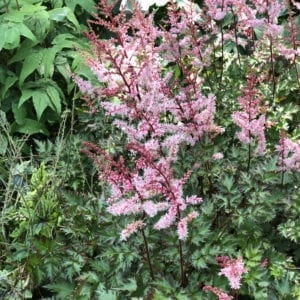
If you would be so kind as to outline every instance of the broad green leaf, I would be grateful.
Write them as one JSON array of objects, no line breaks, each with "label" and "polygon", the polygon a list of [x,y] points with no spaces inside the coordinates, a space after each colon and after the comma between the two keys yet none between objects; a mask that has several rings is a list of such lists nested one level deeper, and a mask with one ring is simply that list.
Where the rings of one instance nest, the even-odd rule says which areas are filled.
[{"label": "broad green leaf", "polygon": [[13,25],[11,22],[9,27],[8,25],[7,31],[5,37],[5,42],[3,48],[10,50],[15,48],[19,46],[20,42],[20,32],[18,27],[14,26]]},{"label": "broad green leaf", "polygon": [[26,107],[24,106],[20,106],[19,108],[18,104],[14,103],[12,106],[12,110],[14,115],[14,118],[17,124],[22,125],[24,125],[26,121],[25,121],[27,114]]},{"label": "broad green leaf", "polygon": [[33,90],[27,89],[23,89],[22,91],[22,95],[20,99],[19,100],[18,107],[19,107],[29,99],[31,98],[33,94]]},{"label": "broad green leaf", "polygon": [[42,54],[41,73],[45,76],[43,77],[49,78],[49,77],[51,78],[54,72],[54,60],[58,50],[56,47],[52,47],[54,48],[49,48],[43,49]]},{"label": "broad green leaf", "polygon": [[10,64],[23,60],[27,57],[31,55],[34,51],[38,51],[40,49],[38,48],[33,49],[34,45],[31,40],[25,40],[17,50],[15,54],[8,62],[8,64]]},{"label": "broad green leaf", "polygon": [[35,53],[32,53],[32,54],[25,58],[21,72],[19,80],[19,84],[22,85],[25,79],[40,65],[42,58],[42,54],[39,52]]},{"label": "broad green leaf", "polygon": [[36,37],[34,36],[32,32],[26,25],[22,23],[21,25],[20,23],[18,27],[20,31],[20,35],[21,35],[28,38],[29,39],[34,42],[36,41]]},{"label": "broad green leaf", "polygon": [[0,24],[0,37],[1,35],[0,42],[0,51],[1,51],[6,41],[6,37],[8,29],[8,25],[6,24]]},{"label": "broad green leaf", "polygon": [[11,10],[10,12],[4,15],[4,19],[7,21],[19,23],[23,22],[24,18],[24,14],[22,12],[18,11]]},{"label": "broad green leaf", "polygon": [[48,96],[45,92],[38,91],[34,91],[33,93],[32,100],[33,98],[33,103],[35,110],[36,111],[38,120],[40,120],[41,117],[46,108],[49,106],[50,102],[50,100]]},{"label": "broad green leaf", "polygon": [[55,87],[50,86],[46,88],[47,93],[50,98],[51,103],[49,105],[52,109],[52,110],[57,112],[59,115],[61,112],[61,98],[59,93]]},{"label": "broad green leaf", "polygon": [[24,124],[20,125],[16,123],[13,123],[11,127],[11,132],[13,133],[17,132],[26,134],[30,135],[40,133],[47,135],[49,134],[49,133],[45,126],[41,123],[35,120],[29,119],[25,119],[25,120]]},{"label": "broad green leaf", "polygon": [[79,31],[80,27],[80,26],[74,14],[69,7],[63,7],[61,8],[57,8],[50,11],[49,14],[50,19],[56,21],[60,22],[66,19],[70,21]]},{"label": "broad green leaf", "polygon": [[93,12],[95,9],[95,5],[96,5],[94,1],[92,0],[84,0],[86,1],[78,0],[65,0],[65,4],[73,11],[74,11],[76,6],[79,5],[81,7],[89,13]]},{"label": "broad green leaf", "polygon": [[[40,3],[36,5],[32,5],[28,3],[28,4],[25,5],[21,7],[20,11],[25,14],[32,15],[34,13],[45,10],[47,8],[46,6],[42,6],[41,3]],[[30,1],[31,3],[34,1]]]},{"label": "broad green leaf", "polygon": [[0,94],[3,99],[5,95],[9,88],[14,85],[14,83],[18,80],[17,76],[13,75],[14,76],[9,76],[7,77],[3,86],[0,90],[1,91]]}]

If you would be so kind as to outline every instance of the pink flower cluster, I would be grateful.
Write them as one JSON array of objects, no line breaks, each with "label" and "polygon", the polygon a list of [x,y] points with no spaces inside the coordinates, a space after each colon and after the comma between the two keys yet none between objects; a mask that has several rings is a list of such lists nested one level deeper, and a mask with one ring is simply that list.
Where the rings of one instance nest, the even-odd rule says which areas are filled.
[{"label": "pink flower cluster", "polygon": [[251,72],[247,82],[247,86],[243,88],[242,95],[238,97],[238,101],[242,109],[242,111],[233,112],[232,117],[233,121],[240,127],[241,131],[237,133],[237,136],[242,143],[249,144],[252,142],[253,137],[257,137],[258,145],[256,150],[256,154],[262,155],[264,152],[266,147],[266,143],[264,129],[265,131],[265,114],[261,113],[261,108],[260,104],[262,99],[258,95],[258,91],[255,87],[256,83],[256,77]]},{"label": "pink flower cluster", "polygon": [[216,258],[216,260],[219,264],[221,266],[221,270],[218,275],[223,275],[229,280],[231,288],[235,289],[239,289],[241,285],[242,274],[247,273],[246,267],[245,269],[244,264],[244,263],[241,257],[240,257],[236,259],[232,259],[227,256],[221,256]]},{"label": "pink flower cluster", "polygon": [[278,158],[279,170],[282,171],[299,171],[300,173],[300,144],[292,141],[288,138],[287,137],[284,131],[282,131],[280,136],[279,145],[275,146],[278,153]]},{"label": "pink flower cluster", "polygon": [[[102,149],[89,143],[85,144],[85,152],[93,158],[99,169],[101,178],[106,180],[111,187],[111,196],[108,200],[108,211],[115,216],[129,215],[141,217],[145,225],[146,217],[151,218],[161,215],[153,227],[159,230],[168,228],[173,225],[177,226],[178,238],[184,240],[188,234],[187,224],[199,215],[190,207],[202,203],[202,198],[196,195],[188,196],[184,195],[183,188],[191,173],[187,172],[181,178],[174,175],[174,164],[177,160],[177,152],[183,144],[195,145],[205,134],[212,138],[224,130],[214,124],[215,104],[215,95],[202,95],[198,73],[207,62],[198,56],[206,51],[205,41],[196,34],[196,25],[185,10],[178,11],[175,5],[171,5],[169,11],[171,30],[165,31],[154,26],[152,15],[146,17],[136,6],[128,20],[123,13],[113,16],[106,1],[102,1],[100,14],[105,15],[105,19],[100,17],[95,21],[115,33],[115,37],[108,40],[98,40],[94,31],[87,34],[93,45],[94,55],[87,55],[86,62],[97,77],[101,86],[88,91],[87,82],[80,80],[76,80],[82,92],[94,96],[94,101],[98,101],[108,115],[114,116],[114,125],[127,136],[126,150],[131,160],[129,165],[121,156],[115,160]],[[166,72],[166,64],[176,61],[186,80],[175,80],[173,72]],[[140,223],[132,222],[122,233],[122,239],[126,239],[130,234],[140,227]],[[193,68],[187,69],[186,57],[190,58]],[[198,47],[186,47],[195,43],[199,39]],[[164,41],[157,46],[158,39]]]},{"label": "pink flower cluster", "polygon": [[204,286],[203,289],[205,291],[209,291],[213,293],[217,296],[219,300],[232,300],[233,298],[233,297],[229,295],[220,289],[212,286]]}]

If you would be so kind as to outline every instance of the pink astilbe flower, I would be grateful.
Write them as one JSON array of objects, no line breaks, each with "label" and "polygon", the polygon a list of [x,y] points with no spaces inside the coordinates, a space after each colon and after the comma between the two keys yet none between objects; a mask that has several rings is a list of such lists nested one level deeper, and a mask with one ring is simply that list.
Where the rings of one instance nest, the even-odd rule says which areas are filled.
[{"label": "pink astilbe flower", "polygon": [[204,286],[203,289],[205,291],[209,291],[213,293],[217,296],[219,300],[232,300],[233,298],[233,297],[229,295],[222,290],[218,288],[211,286]]},{"label": "pink astilbe flower", "polygon": [[187,238],[188,232],[187,226],[188,222],[192,221],[192,220],[198,216],[198,213],[196,212],[192,212],[178,222],[177,229],[178,236],[180,240],[185,240]]},{"label": "pink astilbe flower", "polygon": [[143,221],[139,220],[137,221],[135,221],[127,225],[125,229],[121,232],[121,240],[126,240],[134,233],[138,231],[136,230],[143,228],[144,224]]},{"label": "pink astilbe flower", "polygon": [[241,131],[237,133],[237,136],[242,143],[249,144],[251,143],[254,137],[257,138],[258,145],[256,150],[256,154],[262,155],[264,152],[266,147],[265,132],[265,114],[261,113],[262,108],[260,105],[262,99],[258,95],[258,91],[255,87],[256,83],[255,75],[251,73],[247,81],[247,86],[243,88],[243,93],[239,98],[238,96],[238,101],[242,109],[242,111],[233,112],[232,117],[233,121],[240,127]]},{"label": "pink astilbe flower", "polygon": [[[134,2],[131,18],[126,18],[124,11],[114,16],[107,1],[100,1],[99,14],[91,23],[103,26],[115,34],[110,40],[98,39],[97,34],[92,31],[86,34],[93,46],[93,53],[85,54],[86,62],[99,81],[97,88],[93,88],[83,81],[78,81],[82,92],[90,95],[92,90],[94,103],[90,109],[96,106],[103,108],[106,114],[114,117],[114,125],[126,135],[127,139],[124,151],[130,152],[130,163],[126,163],[122,157],[114,158],[107,154],[104,150],[89,143],[85,143],[86,148],[84,152],[94,160],[99,170],[99,177],[111,186],[111,195],[107,201],[109,213],[118,216],[142,217],[146,225],[146,219],[161,215],[153,227],[159,230],[168,228],[174,224],[177,228],[178,237],[183,240],[187,235],[187,223],[198,214],[189,209],[190,213],[186,217],[185,212],[187,208],[201,203],[202,199],[196,195],[185,197],[184,186],[191,172],[180,176],[175,176],[174,168],[180,147],[185,144],[194,145],[207,135],[212,139],[224,130],[213,122],[216,109],[216,98],[213,94],[205,95],[201,92],[202,81],[199,75],[203,68],[209,66],[211,48],[207,45],[208,35],[200,35],[195,21],[197,13],[192,5],[180,10],[175,3],[169,5],[168,12],[170,29],[165,30],[154,25],[152,14],[146,16]],[[175,62],[181,70],[184,80],[174,79],[173,71],[165,71],[169,62]]]},{"label": "pink astilbe flower", "polygon": [[219,264],[221,266],[221,270],[218,275],[223,275],[229,280],[231,288],[235,289],[239,289],[241,285],[242,274],[247,273],[246,267],[245,269],[244,264],[244,263],[241,257],[240,257],[236,259],[232,259],[227,256],[221,256],[216,258],[216,260]]},{"label": "pink astilbe flower", "polygon": [[280,136],[279,145],[275,146],[278,153],[278,160],[279,170],[282,171],[296,171],[300,172],[300,144],[292,141],[288,138],[287,137],[284,131],[282,131]]}]

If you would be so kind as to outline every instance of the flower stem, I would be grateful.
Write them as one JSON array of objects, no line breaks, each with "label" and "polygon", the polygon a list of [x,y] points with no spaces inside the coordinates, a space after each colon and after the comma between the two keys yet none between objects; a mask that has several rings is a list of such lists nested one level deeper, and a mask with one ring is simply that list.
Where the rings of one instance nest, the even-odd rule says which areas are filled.
[{"label": "flower stem", "polygon": [[142,234],[145,247],[146,251],[148,265],[149,267],[150,273],[152,280],[155,280],[155,278],[152,265],[151,262],[150,256],[148,243],[145,235],[144,229],[141,229]]}]

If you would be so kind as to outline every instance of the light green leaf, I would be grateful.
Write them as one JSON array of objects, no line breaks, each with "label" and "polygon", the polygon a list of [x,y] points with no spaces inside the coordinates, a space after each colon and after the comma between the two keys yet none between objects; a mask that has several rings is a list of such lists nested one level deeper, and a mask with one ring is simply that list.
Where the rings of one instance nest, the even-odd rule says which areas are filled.
[{"label": "light green leaf", "polygon": [[8,29],[8,25],[6,24],[1,24],[0,27],[0,37],[1,35],[0,42],[0,51],[1,51],[6,41],[6,37]]},{"label": "light green leaf", "polygon": [[7,21],[19,23],[23,22],[24,16],[24,14],[19,11],[17,11],[11,10],[10,12],[4,15],[4,19]]},{"label": "light green leaf", "polygon": [[42,54],[39,52],[35,53],[32,53],[32,54],[25,58],[21,72],[19,80],[19,84],[22,85],[25,79],[40,65],[42,58]]},{"label": "light green leaf", "polygon": [[46,89],[47,93],[50,98],[51,103],[49,105],[52,109],[52,110],[57,112],[59,115],[61,112],[61,100],[60,95],[56,88],[51,86],[48,86]]},{"label": "light green leaf", "polygon": [[47,94],[43,92],[39,91],[33,91],[33,97],[32,95],[33,103],[34,107],[37,114],[38,121],[41,117],[46,108],[49,106],[50,102],[50,100]]},{"label": "light green leaf", "polygon": [[20,42],[20,34],[19,29],[15,26],[11,26],[13,25],[11,23],[9,27],[8,25],[7,30],[5,37],[5,42],[3,48],[8,49],[8,50],[13,49],[19,46]]},{"label": "light green leaf", "polygon": [[28,38],[29,39],[34,42],[36,41],[36,37],[34,36],[32,32],[26,25],[22,23],[23,24],[19,24],[20,35],[21,35]]}]

